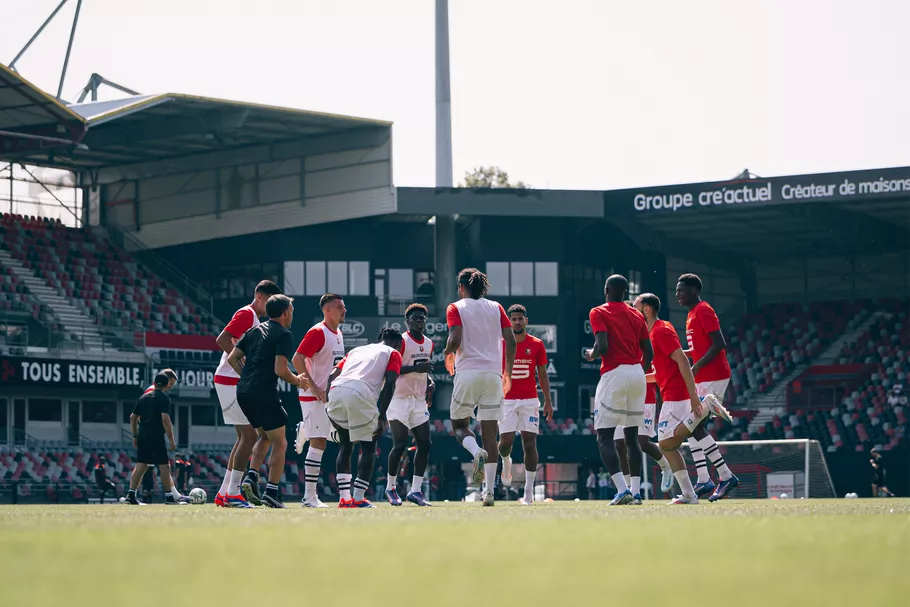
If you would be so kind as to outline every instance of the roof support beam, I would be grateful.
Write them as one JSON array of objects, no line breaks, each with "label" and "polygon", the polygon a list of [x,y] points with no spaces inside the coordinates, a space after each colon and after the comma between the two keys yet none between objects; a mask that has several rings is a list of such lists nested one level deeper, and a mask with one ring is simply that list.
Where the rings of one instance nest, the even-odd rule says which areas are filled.
[{"label": "roof support beam", "polygon": [[352,130],[341,133],[316,137],[308,137],[276,144],[253,146],[222,151],[191,154],[164,160],[118,166],[101,169],[98,176],[99,183],[110,183],[125,179],[135,179],[196,172],[268,162],[272,162],[329,153],[378,147],[384,144],[390,137],[390,130],[387,126]]},{"label": "roof support beam", "polygon": [[209,135],[216,138],[222,134],[242,127],[249,113],[248,108],[219,112],[213,112],[201,116],[181,118],[164,118],[132,124],[127,120],[123,125],[115,121],[94,127],[88,132],[83,142],[91,148],[101,148],[112,145],[131,145],[149,141],[157,141],[190,136],[202,136]]}]

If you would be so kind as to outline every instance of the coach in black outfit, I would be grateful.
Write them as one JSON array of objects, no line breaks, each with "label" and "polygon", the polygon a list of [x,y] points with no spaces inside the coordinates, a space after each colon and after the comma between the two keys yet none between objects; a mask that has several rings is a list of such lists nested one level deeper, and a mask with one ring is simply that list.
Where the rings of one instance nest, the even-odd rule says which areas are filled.
[{"label": "coach in black outfit", "polygon": [[277,381],[281,378],[293,386],[305,387],[303,379],[290,371],[288,363],[294,353],[292,333],[287,329],[291,326],[293,315],[293,300],[285,295],[273,295],[267,301],[266,310],[269,320],[247,331],[234,348],[228,358],[228,362],[240,376],[237,386],[237,402],[250,424],[261,433],[265,433],[272,446],[269,462],[269,473],[267,487],[261,501],[270,507],[284,508],[278,490],[278,484],[283,473],[287,443],[285,432],[288,417],[279,398]]}]

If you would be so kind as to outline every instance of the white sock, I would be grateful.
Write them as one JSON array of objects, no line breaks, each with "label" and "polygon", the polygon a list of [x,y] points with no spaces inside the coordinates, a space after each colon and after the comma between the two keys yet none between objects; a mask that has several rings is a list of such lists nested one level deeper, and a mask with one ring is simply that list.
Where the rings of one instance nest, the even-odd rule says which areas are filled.
[{"label": "white sock", "polygon": [[364,479],[357,478],[354,482],[353,499],[358,502],[363,501],[365,497],[365,493],[369,485],[368,481],[362,480]]},{"label": "white sock", "polygon": [[689,498],[695,497],[695,492],[689,476],[686,469],[674,472],[674,476],[681,490],[683,496]]},{"label": "white sock", "polygon": [[507,456],[502,458],[503,466],[502,476],[506,477],[511,478],[512,460],[511,456]]},{"label": "white sock", "polygon": [[389,475],[387,475],[387,490],[392,490],[396,489],[397,483],[397,476]]},{"label": "white sock", "polygon": [[235,496],[240,494],[240,485],[242,481],[243,475],[243,470],[232,470],[228,490],[228,495]]},{"label": "white sock", "polygon": [[175,485],[172,484],[172,488],[170,492],[170,495],[174,497],[174,499],[179,499],[181,496]]},{"label": "white sock", "polygon": [[731,479],[732,474],[719,450],[713,437],[708,435],[698,443],[704,451],[705,456],[711,461],[717,471],[719,476],[722,481]]},{"label": "white sock", "polygon": [[339,496],[341,500],[348,500],[352,499],[351,490],[352,474],[348,473],[338,473],[336,476],[337,484],[339,491]]},{"label": "white sock", "polygon": [[224,478],[220,488],[218,492],[221,495],[226,495],[230,484],[231,475],[233,471],[231,470],[226,470]]},{"label": "white sock", "polygon": [[536,475],[536,470],[532,471],[526,469],[525,486],[525,491],[524,496],[527,501],[533,501],[534,497],[534,482]]},{"label": "white sock", "polygon": [[698,440],[693,437],[689,437],[688,442],[693,459],[695,463],[698,477],[698,483],[708,482],[710,478],[707,467],[705,455],[703,449],[700,445]]},{"label": "white sock", "polygon": [[641,491],[641,476],[632,476],[631,479],[630,490],[633,495],[640,495]]},{"label": "white sock", "polygon": [[467,450],[468,450],[472,457],[476,456],[480,449],[474,436],[469,435],[464,438],[462,442],[462,446]]},{"label": "white sock", "polygon": [[631,486],[631,475],[625,474],[623,474],[623,477],[625,482],[627,486]]},{"label": "white sock", "polygon": [[485,492],[491,494],[494,492],[495,479],[497,468],[497,463],[488,463],[484,465]]},{"label": "white sock", "polygon": [[305,457],[305,486],[304,499],[308,500],[317,498],[317,483],[320,471],[321,461],[324,451],[310,446]]},{"label": "white sock", "polygon": [[628,490],[628,486],[622,473],[621,472],[611,475],[612,480],[617,489],[617,493],[622,493],[627,490]]},{"label": "white sock", "polygon": [[410,489],[410,492],[422,492],[423,480],[423,476],[414,475]]},{"label": "white sock", "polygon": [[671,471],[669,463],[666,457],[664,455],[658,462],[659,465],[662,471]]}]

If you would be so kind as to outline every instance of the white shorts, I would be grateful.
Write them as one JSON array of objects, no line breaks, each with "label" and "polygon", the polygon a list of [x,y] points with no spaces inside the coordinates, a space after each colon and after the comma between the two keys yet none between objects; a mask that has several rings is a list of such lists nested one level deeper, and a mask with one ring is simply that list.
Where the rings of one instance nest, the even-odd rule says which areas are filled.
[{"label": "white shorts", "polygon": [[703,418],[697,419],[691,414],[691,400],[684,400],[682,401],[671,401],[662,403],[658,428],[658,440],[660,441],[674,437],[677,427],[682,423],[691,433]]},{"label": "white shorts", "polygon": [[595,429],[603,429],[620,426],[641,425],[644,415],[644,403],[646,396],[646,382],[644,372],[640,365],[622,365],[602,375],[595,391]]},{"label": "white shorts", "polygon": [[721,403],[723,403],[726,390],[731,379],[722,379],[724,380],[719,380],[696,383],[697,396],[703,397],[710,393],[714,395]]},{"label": "white shorts", "polygon": [[323,410],[335,424],[349,432],[349,437],[352,442],[365,441],[372,441],[374,432],[378,426],[379,413],[376,402],[366,398],[358,391],[348,387],[341,385],[331,388],[329,395],[329,402]]},{"label": "white shorts", "polygon": [[[656,432],[654,428],[656,403],[645,403],[644,408],[644,412],[642,421],[638,426],[639,432],[639,436],[644,436],[651,438],[656,437]],[[614,432],[614,440],[624,440],[624,434],[623,430],[624,426],[617,426]]]},{"label": "white shorts", "polygon": [[503,411],[503,418],[499,423],[499,429],[500,433],[527,432],[530,433],[539,434],[539,415],[540,403],[537,398],[530,398],[532,399],[504,400],[502,411]]},{"label": "white shorts", "polygon": [[390,421],[397,421],[405,425],[408,429],[412,429],[423,424],[428,422],[430,416],[426,400],[412,396],[406,396],[404,397],[393,397],[390,403],[387,413],[387,419]]},{"label": "white shorts", "polygon": [[455,420],[465,419],[475,417],[476,407],[476,418],[481,421],[500,421],[502,417],[502,407],[504,398],[501,376],[497,373],[482,371],[460,371],[455,374],[450,409],[450,419]]},{"label": "white shorts", "polygon": [[245,416],[240,407],[237,401],[237,389],[236,385],[214,384],[217,396],[222,409],[223,416],[225,425],[251,425]]},{"label": "white shorts", "polygon": [[305,435],[307,439],[318,438],[322,438],[326,439],[330,438],[333,427],[326,412],[326,404],[320,401],[317,400],[313,401],[300,401],[302,416],[304,427]]}]

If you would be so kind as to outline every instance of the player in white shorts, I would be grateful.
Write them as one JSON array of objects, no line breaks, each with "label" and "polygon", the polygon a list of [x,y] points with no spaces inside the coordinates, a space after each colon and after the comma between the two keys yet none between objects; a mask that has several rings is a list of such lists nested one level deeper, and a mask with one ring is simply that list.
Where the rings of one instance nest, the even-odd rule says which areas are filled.
[{"label": "player in white shorts", "polygon": [[425,499],[422,488],[431,446],[428,408],[436,385],[428,374],[434,369],[431,361],[434,342],[424,335],[428,312],[424,305],[415,302],[405,310],[405,321],[409,331],[403,335],[402,356],[402,365],[387,415],[394,445],[389,452],[386,497],[391,505],[399,506],[403,503],[397,491],[397,473],[400,469],[401,459],[405,452],[409,432],[413,434],[416,446],[414,457],[414,475],[406,500],[420,506],[431,506]]},{"label": "player in white shorts", "polygon": [[[345,354],[343,337],[339,327],[344,322],[346,310],[342,296],[332,293],[326,293],[321,298],[319,304],[324,316],[323,321],[313,326],[304,336],[291,363],[310,385],[309,389],[300,389],[298,398],[301,406],[302,421],[298,424],[295,451],[301,455],[305,443],[309,440],[309,448],[305,457],[305,488],[302,503],[303,507],[328,507],[317,498],[317,482],[320,472],[322,458],[328,441],[334,430],[326,412],[328,378],[336,364],[342,360]],[[347,489],[351,485],[348,478]]]},{"label": "player in white shorts", "polygon": [[[516,350],[516,343],[509,319],[501,305],[484,297],[489,289],[487,277],[476,268],[467,268],[460,271],[457,280],[460,300],[448,306],[446,315],[449,334],[444,354],[446,369],[454,378],[450,413],[456,437],[465,449],[472,455],[474,468],[473,477],[475,484],[485,480],[483,506],[494,506],[493,493],[497,463],[488,463],[489,453],[496,453],[498,424],[501,419],[504,395],[510,388],[512,371]],[[470,421],[475,415],[481,424],[483,449],[477,445],[476,437],[470,429]],[[505,364],[503,369],[503,340],[505,344]]]},{"label": "player in white shorts", "polygon": [[[258,472],[264,461],[270,446],[267,438],[257,434],[241,411],[236,399],[236,386],[240,378],[227,360],[234,346],[247,331],[259,325],[259,318],[266,314],[265,309],[268,298],[282,292],[272,280],[262,280],[255,288],[253,302],[236,311],[229,323],[216,339],[216,343],[223,352],[214,377],[215,390],[220,403],[225,424],[234,426],[237,438],[229,456],[227,469],[221,486],[215,498],[215,505],[231,507],[249,507],[248,499],[258,506],[259,498]],[[250,465],[245,480],[244,475],[249,460]],[[245,483],[243,495],[241,491],[241,483]]]},{"label": "player in white shorts", "polygon": [[[607,279],[604,290],[606,303],[590,310],[589,319],[595,338],[594,347],[583,350],[583,357],[589,361],[601,357],[601,377],[595,392],[595,425],[598,447],[602,460],[618,491],[610,505],[641,504],[640,487],[643,455],[638,438],[638,429],[643,420],[646,385],[644,369],[650,367],[652,354],[644,317],[624,301],[629,281],[621,275],[612,275]],[[627,484],[623,475],[614,439],[616,426],[622,426],[628,455],[631,482]]]},{"label": "player in white shorts", "polygon": [[526,307],[515,303],[507,309],[516,343],[516,350],[510,390],[505,396],[503,407],[503,418],[499,425],[500,436],[499,451],[503,464],[501,479],[504,486],[508,487],[512,480],[512,447],[516,433],[520,432],[524,456],[525,476],[524,494],[519,503],[523,505],[532,505],[534,498],[534,483],[538,464],[537,437],[539,430],[540,402],[538,398],[538,377],[544,397],[543,415],[550,420],[553,413],[547,369],[548,363],[546,348],[542,341],[526,332],[528,320]]},{"label": "player in white shorts", "polygon": [[662,404],[658,426],[658,438],[661,450],[665,453],[682,492],[672,503],[677,504],[695,504],[698,499],[679,449],[681,444],[710,413],[729,418],[729,414],[713,396],[706,397],[703,405],[697,394],[694,378],[674,327],[669,322],[657,319],[661,300],[655,295],[646,292],[636,300],[636,306],[642,309],[645,316],[654,353],[653,364],[662,399]]},{"label": "player in white shorts", "polygon": [[327,413],[338,432],[339,451],[336,464],[339,481],[344,473],[349,479],[351,472],[351,460],[354,443],[360,442],[360,452],[357,477],[353,484],[353,492],[340,488],[339,508],[373,508],[371,502],[364,497],[372,477],[375,460],[375,442],[384,431],[389,407],[394,393],[402,365],[402,336],[396,329],[387,328],[380,331],[377,343],[355,348],[335,367],[328,380],[329,394]]}]

